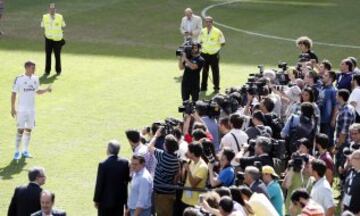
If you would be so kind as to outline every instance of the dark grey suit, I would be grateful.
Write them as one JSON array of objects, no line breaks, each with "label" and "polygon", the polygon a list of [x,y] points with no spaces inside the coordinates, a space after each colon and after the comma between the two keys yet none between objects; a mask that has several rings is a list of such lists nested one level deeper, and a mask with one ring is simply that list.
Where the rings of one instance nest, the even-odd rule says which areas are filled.
[{"label": "dark grey suit", "polygon": [[8,212],[8,216],[28,216],[34,212],[35,212],[41,209],[40,202],[40,197],[42,190],[38,184],[34,183],[29,183],[28,185],[24,186],[20,186],[16,188],[9,207]]}]

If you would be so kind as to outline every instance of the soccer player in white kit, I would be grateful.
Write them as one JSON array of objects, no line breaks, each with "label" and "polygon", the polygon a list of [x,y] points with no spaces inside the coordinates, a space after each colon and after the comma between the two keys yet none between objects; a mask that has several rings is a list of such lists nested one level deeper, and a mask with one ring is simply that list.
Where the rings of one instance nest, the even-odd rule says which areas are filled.
[{"label": "soccer player in white kit", "polygon": [[[40,84],[38,76],[34,76],[35,70],[35,63],[31,61],[26,61],[24,67],[25,65],[25,74],[17,77],[14,82],[12,91],[11,100],[11,113],[12,117],[16,118],[17,131],[15,143],[16,148],[14,156],[14,160],[18,160],[22,157],[27,158],[31,157],[29,150],[29,143],[31,135],[31,132],[35,125],[35,94],[42,94],[47,92],[51,92],[51,86],[49,86],[45,89],[39,89]],[[20,145],[22,140],[23,142],[23,150],[21,154],[20,150]],[[17,96],[17,107],[15,104]]]}]

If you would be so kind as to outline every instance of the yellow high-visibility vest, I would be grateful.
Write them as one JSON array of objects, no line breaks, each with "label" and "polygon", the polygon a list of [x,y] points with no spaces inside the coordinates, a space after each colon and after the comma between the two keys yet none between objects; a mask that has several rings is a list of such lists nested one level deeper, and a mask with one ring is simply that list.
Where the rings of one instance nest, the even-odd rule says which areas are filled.
[{"label": "yellow high-visibility vest", "polygon": [[63,32],[62,28],[66,26],[65,22],[62,15],[57,13],[53,16],[55,17],[53,19],[50,14],[44,14],[42,19],[41,26],[42,27],[45,29],[45,37],[48,39],[56,41],[59,41],[63,39]]},{"label": "yellow high-visibility vest", "polygon": [[201,52],[206,54],[210,54],[211,55],[217,53],[221,48],[222,44],[226,43],[225,42],[225,39],[223,33],[217,28],[213,26],[212,27],[209,33],[208,30],[206,27],[202,29],[201,33],[200,34],[199,40],[202,45],[202,49]]}]

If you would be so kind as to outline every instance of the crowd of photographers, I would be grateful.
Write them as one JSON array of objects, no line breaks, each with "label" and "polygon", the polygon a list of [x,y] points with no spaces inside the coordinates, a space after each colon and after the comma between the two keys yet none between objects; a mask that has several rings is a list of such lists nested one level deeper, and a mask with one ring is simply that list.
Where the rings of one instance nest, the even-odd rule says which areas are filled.
[{"label": "crowd of photographers", "polygon": [[[178,111],[184,114],[181,120],[169,118],[162,122],[156,122],[141,132],[141,143],[148,148],[147,157],[154,156],[154,160],[147,159],[145,165],[154,177],[154,186],[153,211],[160,215],[322,215],[334,215],[338,205],[342,215],[360,215],[360,138],[360,75],[355,58],[351,57],[341,60],[340,73],[333,72],[332,64],[327,60],[319,62],[317,56],[311,49],[312,41],[306,37],[300,37],[296,43],[302,52],[295,67],[288,67],[286,63],[280,63],[278,70],[264,70],[263,66],[259,66],[259,73],[251,74],[246,84],[240,87],[233,87],[226,90],[225,94],[217,94],[211,100],[185,101]],[[167,153],[167,157],[160,157],[157,151]],[[338,188],[339,194],[334,193],[333,188]]]}]

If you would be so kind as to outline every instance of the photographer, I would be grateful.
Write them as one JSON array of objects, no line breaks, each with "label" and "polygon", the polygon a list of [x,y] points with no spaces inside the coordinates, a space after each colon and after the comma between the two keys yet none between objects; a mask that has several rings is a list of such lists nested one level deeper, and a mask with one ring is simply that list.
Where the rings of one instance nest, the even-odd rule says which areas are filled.
[{"label": "photographer", "polygon": [[[192,161],[183,165],[186,175],[185,187],[189,187],[199,189],[204,189],[205,187],[208,174],[208,167],[205,161],[201,157],[203,150],[201,144],[197,143],[191,143],[188,147],[187,157]],[[185,208],[190,207],[197,205],[200,192],[189,190],[185,190],[184,189],[180,205],[177,209],[176,215],[182,215]]]},{"label": "photographer", "polygon": [[354,66],[351,60],[349,59],[344,59],[341,61],[340,68],[340,73],[337,77],[336,88],[340,90],[341,89],[347,89],[347,90],[351,91],[352,72],[354,67]]},{"label": "photographer", "polygon": [[224,150],[223,148],[222,154],[220,158],[220,171],[218,175],[214,172],[213,167],[214,169],[214,163],[209,163],[209,180],[210,184],[212,187],[225,186],[230,186],[234,184],[235,178],[235,172],[234,167],[232,167],[230,163],[235,156],[235,154],[233,150],[229,148],[225,148]]},{"label": "photographer", "polygon": [[262,166],[268,165],[273,167],[273,162],[272,158],[269,154],[269,153],[271,149],[271,140],[266,137],[260,136],[256,139],[256,143],[254,148],[255,152],[255,156],[246,157],[240,158],[236,158],[236,160],[240,163],[240,167],[244,170],[246,167],[251,166],[255,164],[255,162],[260,162]]},{"label": "photographer", "polygon": [[155,148],[155,143],[157,138],[161,136],[161,130],[164,130],[164,128],[160,127],[152,139],[149,144],[149,149],[150,153],[154,155],[157,160],[157,163],[155,171],[154,181],[155,203],[155,209],[158,216],[163,216],[171,215],[173,211],[173,206],[175,199],[175,189],[167,188],[161,186],[166,185],[175,185],[177,179],[176,178],[178,174],[179,168],[179,162],[176,154],[175,153],[178,149],[178,141],[173,135],[169,134],[165,136],[164,150],[159,149]]},{"label": "photographer", "polygon": [[260,101],[260,105],[259,107],[262,113],[263,113],[266,120],[265,125],[270,127],[272,130],[272,137],[276,139],[280,139],[281,137],[280,132],[281,134],[282,124],[277,114],[273,113],[273,110],[275,106],[275,104],[271,98],[269,97],[265,97]]},{"label": "photographer", "polygon": [[[194,113],[190,115],[184,115],[184,125],[183,129],[184,139],[187,143],[191,143],[193,140],[192,132],[196,130],[196,129],[200,129],[204,131],[206,133],[206,137],[211,140],[213,140],[212,134],[209,132],[205,124],[196,111],[195,113]],[[191,128],[191,124],[193,121],[192,130]]]},{"label": "photographer", "polygon": [[260,111],[258,110],[253,113],[251,121],[253,125],[254,126],[249,127],[245,132],[248,136],[249,140],[254,139],[255,139],[259,136],[265,136],[270,138],[272,135],[272,130],[269,126],[265,126],[266,118],[265,120],[264,114]]},{"label": "photographer", "polygon": [[[239,114],[232,114],[229,119],[231,130],[226,133],[221,140],[221,144],[220,145],[222,150],[225,147],[231,148],[235,153],[236,154],[241,151],[244,146],[247,146],[248,135],[242,130],[241,130],[244,120]],[[226,129],[225,125],[220,127],[225,127]]]},{"label": "photographer", "polygon": [[200,52],[201,46],[200,44],[196,42],[192,42],[192,44],[191,55],[190,55],[185,52],[183,52],[181,57],[179,59],[179,63],[178,65],[180,70],[186,69],[184,71],[184,72],[182,80],[181,90],[182,96],[182,100],[185,101],[189,100],[191,94],[192,99],[195,103],[199,98],[200,84],[200,72],[204,64],[204,59],[200,56]]}]

